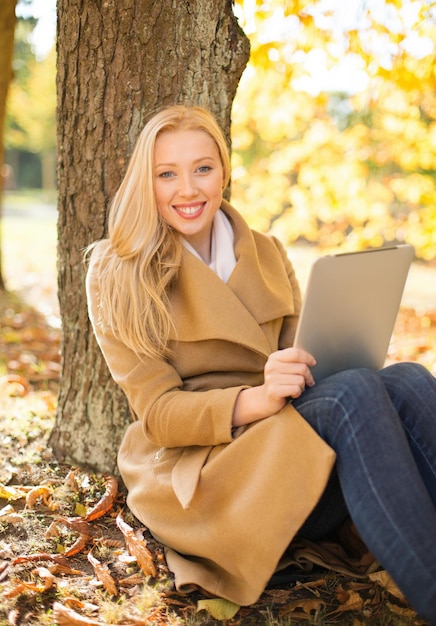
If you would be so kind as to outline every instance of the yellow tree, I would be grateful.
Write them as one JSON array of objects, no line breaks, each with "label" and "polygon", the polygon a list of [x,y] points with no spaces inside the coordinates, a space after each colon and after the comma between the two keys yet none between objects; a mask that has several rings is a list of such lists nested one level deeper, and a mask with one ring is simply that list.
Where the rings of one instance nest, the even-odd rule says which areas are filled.
[{"label": "yellow tree", "polygon": [[41,155],[43,170],[43,187],[54,189],[55,185],[56,113],[56,52],[54,46],[47,56],[42,61],[32,57],[28,63],[26,78],[22,83],[15,81],[11,86],[9,98],[8,117],[7,147],[31,151]]},{"label": "yellow tree", "polygon": [[[434,149],[436,100],[434,54],[435,20],[428,2],[402,0],[343,4],[322,2],[270,0],[262,3],[240,1],[241,19],[251,41],[251,62],[243,77],[233,108],[234,166],[232,198],[252,223],[265,230],[276,230],[290,242],[302,237],[320,244],[356,248],[406,238],[413,243],[422,258],[435,257],[434,185],[436,166]],[[361,7],[353,14],[352,7]]]},{"label": "yellow tree", "polygon": [[[15,21],[15,12],[16,0],[3,0],[0,4],[0,66],[2,70],[0,73],[0,220],[1,218],[1,202],[3,187],[3,172],[4,144],[3,140],[4,134],[4,126],[7,96],[12,76],[12,60],[14,39]],[[0,249],[0,289],[4,289],[4,283],[2,271],[1,256],[1,246]]]},{"label": "yellow tree", "polygon": [[[392,54],[384,63],[380,63],[373,73],[371,92],[355,98],[353,105],[356,117],[366,116],[370,113],[372,123],[369,134],[369,153],[374,170],[378,173],[378,180],[390,194],[390,214],[394,217],[397,237],[403,234],[414,245],[420,257],[431,260],[436,257],[436,68],[435,57],[436,33],[436,17],[435,6],[431,14],[431,4],[418,2],[412,3],[403,2],[390,9],[395,10],[397,25],[394,33],[381,23],[378,27],[378,35],[391,43]],[[362,47],[361,36],[352,40],[352,46]],[[370,62],[366,70],[371,71]]]}]

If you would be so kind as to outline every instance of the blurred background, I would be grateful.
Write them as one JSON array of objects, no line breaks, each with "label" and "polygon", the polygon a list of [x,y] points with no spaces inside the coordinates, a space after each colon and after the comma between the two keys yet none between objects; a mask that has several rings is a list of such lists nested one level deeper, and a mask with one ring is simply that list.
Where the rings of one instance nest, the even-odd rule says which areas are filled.
[{"label": "blurred background", "polygon": [[[404,242],[413,244],[417,255],[406,289],[405,304],[416,309],[436,310],[436,14],[436,1],[422,0],[236,0],[233,10],[251,42],[251,60],[243,75],[233,107],[232,122],[232,201],[254,228],[277,235],[288,247],[303,286],[313,257],[334,250],[346,251]],[[15,33],[14,78],[9,91],[5,135],[4,187],[2,228],[3,270],[7,289],[21,291],[55,320],[58,314],[56,292],[56,97],[55,0],[19,0],[16,11],[18,19]]]}]

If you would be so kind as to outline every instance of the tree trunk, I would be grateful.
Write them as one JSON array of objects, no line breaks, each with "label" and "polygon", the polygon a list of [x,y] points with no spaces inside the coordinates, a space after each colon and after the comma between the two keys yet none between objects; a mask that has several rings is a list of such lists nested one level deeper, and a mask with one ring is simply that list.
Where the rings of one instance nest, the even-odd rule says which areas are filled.
[{"label": "tree trunk", "polygon": [[57,416],[50,443],[59,461],[89,466],[99,471],[116,472],[116,452],[126,425],[131,421],[124,394],[114,385],[95,341],[88,321],[84,285],[86,267],[83,262],[83,249],[93,241],[106,235],[107,205],[121,181],[134,144],[148,113],[163,105],[181,102],[205,106],[215,113],[229,137],[231,107],[238,83],[249,56],[249,45],[233,14],[231,0],[108,0],[103,3],[96,0],[58,0],[58,75],[57,79],[58,113],[58,243],[59,298],[63,329],[62,373]]},{"label": "tree trunk", "polygon": [[[0,72],[0,221],[2,218],[2,200],[4,181],[3,173],[4,155],[4,130],[7,96],[9,87],[12,77],[12,65],[14,42],[14,38],[16,18],[15,13],[16,0],[2,0],[0,3],[0,68],[2,68]],[[0,290],[5,290],[5,285],[3,275],[2,250],[2,243],[0,239]]]}]

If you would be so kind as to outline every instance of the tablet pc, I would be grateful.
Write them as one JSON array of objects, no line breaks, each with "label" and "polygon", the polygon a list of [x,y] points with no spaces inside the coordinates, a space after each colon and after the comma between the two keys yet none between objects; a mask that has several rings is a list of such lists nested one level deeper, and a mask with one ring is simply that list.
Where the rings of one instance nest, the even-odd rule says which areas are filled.
[{"label": "tablet pc", "polygon": [[304,349],[313,355],[317,362],[312,371],[315,381],[345,369],[363,367],[376,370],[383,367],[411,263],[414,257],[414,247],[408,244],[349,253],[328,255],[317,259],[312,266],[310,273],[297,328],[294,345]]}]

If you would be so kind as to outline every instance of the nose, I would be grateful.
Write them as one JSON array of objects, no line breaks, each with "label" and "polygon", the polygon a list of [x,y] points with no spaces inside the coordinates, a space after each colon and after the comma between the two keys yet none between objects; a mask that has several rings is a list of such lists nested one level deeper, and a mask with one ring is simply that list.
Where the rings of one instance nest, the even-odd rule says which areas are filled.
[{"label": "nose", "polygon": [[195,182],[190,175],[186,175],[181,179],[181,183],[179,191],[180,196],[186,198],[190,198],[194,197],[198,194],[198,190],[196,187]]}]

